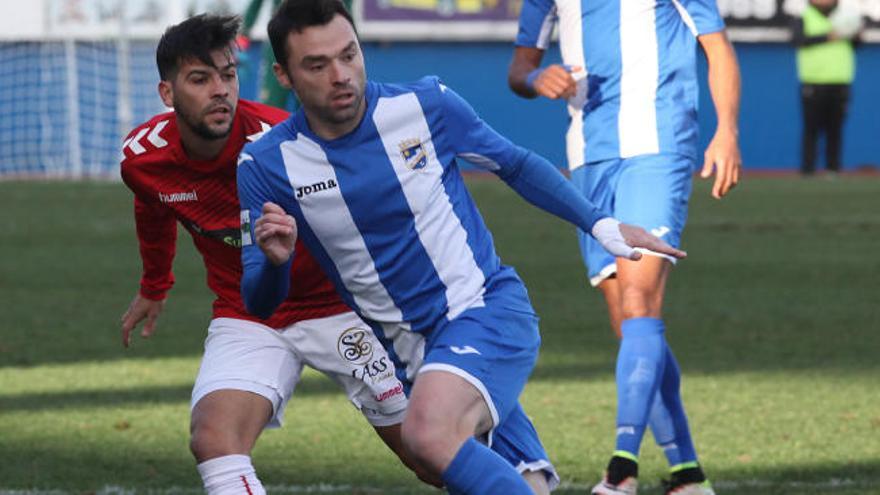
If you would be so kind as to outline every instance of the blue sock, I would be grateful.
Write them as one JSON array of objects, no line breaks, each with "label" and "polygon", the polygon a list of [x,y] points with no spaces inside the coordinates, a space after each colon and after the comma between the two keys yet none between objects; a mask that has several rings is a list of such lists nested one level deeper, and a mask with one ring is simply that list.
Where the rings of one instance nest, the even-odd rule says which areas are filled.
[{"label": "blue sock", "polygon": [[[668,424],[672,426],[672,435],[665,435],[665,442],[657,437],[657,441],[663,448],[672,469],[697,462],[697,456],[690,433],[688,422],[680,394],[680,368],[671,350],[667,344],[666,349],[666,363],[657,396],[657,403],[661,404],[662,409],[666,412]],[[650,427],[655,428],[653,413]]]},{"label": "blue sock", "polygon": [[666,407],[659,392],[655,396],[651,410],[648,423],[656,443],[663,451],[670,466],[675,466],[682,463],[680,450],[675,440],[676,435],[674,422],[669,410]]},{"label": "blue sock", "polygon": [[450,494],[478,494],[503,493],[507,495],[529,495],[533,493],[528,484],[510,463],[493,451],[478,442],[473,438],[469,438],[462,446],[451,463],[442,474],[442,478]]},{"label": "blue sock", "polygon": [[622,338],[617,359],[616,374],[618,408],[617,419],[616,455],[637,459],[641,443],[652,406],[662,377],[666,356],[665,351],[664,326],[662,320],[655,318],[632,318],[622,322]]}]

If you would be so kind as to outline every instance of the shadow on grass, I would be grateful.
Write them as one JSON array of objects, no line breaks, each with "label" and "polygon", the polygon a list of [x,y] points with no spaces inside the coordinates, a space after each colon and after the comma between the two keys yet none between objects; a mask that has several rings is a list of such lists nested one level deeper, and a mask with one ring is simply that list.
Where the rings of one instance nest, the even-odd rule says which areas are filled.
[{"label": "shadow on grass", "polygon": [[[134,490],[138,493],[200,493],[200,484],[193,461],[183,444],[179,449],[158,452],[145,446],[112,451],[90,450],[80,447],[45,442],[39,445],[9,445],[0,458],[15,476],[6,477],[0,490],[19,489],[59,490],[65,493],[89,493],[111,486]],[[368,451],[317,452],[292,436],[287,456],[261,456],[258,450],[253,460],[265,485],[275,487],[277,493],[305,493],[307,487],[322,487],[319,493],[357,494],[374,493],[414,494],[441,493],[422,486],[380,446]],[[833,493],[838,495],[873,494],[880,485],[880,459],[854,462],[786,465],[768,468],[756,466],[713,471],[713,482],[718,493],[729,495],[760,495]],[[584,494],[589,488],[588,483],[571,479],[589,479],[584,473],[560,472],[564,484],[557,494]],[[642,487],[646,494],[661,493],[659,480],[644,479]]]},{"label": "shadow on grass", "polygon": [[[0,412],[5,413],[20,411],[38,411],[102,407],[106,406],[119,407],[149,403],[154,404],[189,403],[191,395],[191,386],[171,386],[143,387],[117,390],[89,390],[85,391],[19,394],[8,396],[0,396]],[[294,396],[307,396],[343,393],[337,385],[328,379],[320,376],[307,376],[298,384]]]},{"label": "shadow on grass", "polygon": [[[14,443],[0,453],[5,472],[15,476],[5,476],[0,486],[0,493],[18,489],[38,490],[42,492],[57,490],[63,493],[89,494],[102,493],[204,494],[194,461],[182,437],[180,444],[160,450],[148,444],[131,445],[124,432],[119,434],[118,445],[122,448],[106,449],[91,449],[82,445],[67,445],[63,440],[26,444]],[[341,493],[440,493],[435,490],[424,490],[412,474],[375,438],[371,448],[365,451],[335,450],[330,451],[308,444],[291,431],[287,448],[270,455],[261,455],[259,444],[252,458],[264,485],[278,487],[277,493],[335,493],[331,487],[347,487]],[[108,492],[108,487],[116,488]]]}]

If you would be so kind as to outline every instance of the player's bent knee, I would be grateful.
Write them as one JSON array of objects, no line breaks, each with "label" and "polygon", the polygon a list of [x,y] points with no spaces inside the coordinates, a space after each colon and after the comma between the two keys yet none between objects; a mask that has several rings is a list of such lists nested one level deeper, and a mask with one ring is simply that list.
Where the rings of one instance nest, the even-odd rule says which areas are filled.
[{"label": "player's bent knee", "polygon": [[459,442],[455,435],[439,423],[428,421],[423,417],[418,419],[408,414],[407,418],[402,425],[401,434],[403,444],[407,454],[431,473],[439,475],[454,456],[463,440]]},{"label": "player's bent knee", "polygon": [[196,459],[202,462],[217,457],[235,454],[248,455],[271,415],[272,405],[267,399],[252,393],[236,390],[218,390],[208,394],[198,401],[192,411],[190,449]]},{"label": "player's bent knee", "polygon": [[232,443],[225,441],[216,434],[216,430],[212,430],[208,428],[193,427],[191,434],[189,447],[193,455],[198,462],[203,462],[218,457],[231,454],[229,446]]},{"label": "player's bent knee", "polygon": [[201,462],[218,457],[237,454],[248,455],[256,440],[256,436],[248,434],[240,429],[225,427],[221,424],[214,422],[201,420],[203,421],[194,421],[191,427],[190,450],[197,461]]}]

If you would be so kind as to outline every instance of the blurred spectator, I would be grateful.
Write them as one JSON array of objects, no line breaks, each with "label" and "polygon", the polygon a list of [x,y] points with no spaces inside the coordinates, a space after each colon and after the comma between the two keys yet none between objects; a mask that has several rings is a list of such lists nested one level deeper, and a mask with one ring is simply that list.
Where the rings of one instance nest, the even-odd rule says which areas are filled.
[{"label": "blurred spectator", "polygon": [[840,7],[838,0],[810,0],[801,17],[795,19],[793,29],[793,41],[797,48],[797,63],[803,111],[803,126],[801,174],[811,175],[815,172],[816,150],[820,133],[824,133],[826,141],[826,167],[829,172],[836,173],[840,170],[842,137],[842,130],[852,83],[855,75],[855,63],[854,46],[860,42],[861,20],[859,13]]}]

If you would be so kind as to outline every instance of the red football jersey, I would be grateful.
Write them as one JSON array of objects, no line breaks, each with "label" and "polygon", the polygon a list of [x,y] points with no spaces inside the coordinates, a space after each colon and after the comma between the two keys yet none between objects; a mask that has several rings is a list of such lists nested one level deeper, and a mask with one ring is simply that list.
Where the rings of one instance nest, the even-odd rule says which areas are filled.
[{"label": "red football jersey", "polygon": [[213,306],[213,317],[228,317],[258,321],[276,329],[306,319],[319,318],[349,311],[304,245],[298,241],[291,273],[291,293],[268,320],[261,320],[246,311],[240,295],[241,261],[240,209],[236,188],[237,157],[244,145],[287,117],[287,113],[276,108],[240,99],[225,149],[214,161],[199,161],[188,158],[182,146],[174,112],[159,114],[132,131],[123,143],[124,157],[121,166],[122,179],[135,195],[135,217],[143,268],[140,291],[142,296],[155,300],[162,300],[173,284],[172,264],[176,246],[177,220],[188,230],[205,263],[208,286],[217,296]]}]

